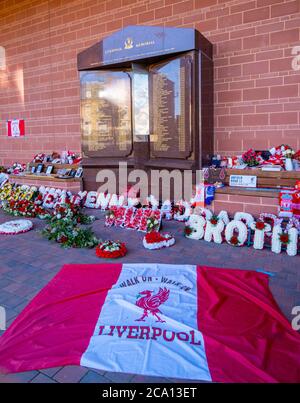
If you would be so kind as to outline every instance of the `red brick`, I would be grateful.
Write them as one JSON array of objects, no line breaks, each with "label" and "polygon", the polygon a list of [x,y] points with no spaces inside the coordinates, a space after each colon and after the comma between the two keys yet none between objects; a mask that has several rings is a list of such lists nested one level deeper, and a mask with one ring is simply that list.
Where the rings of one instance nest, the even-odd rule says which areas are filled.
[{"label": "red brick", "polygon": [[234,81],[230,83],[230,89],[240,89],[249,88],[253,88],[254,86],[255,81],[253,80],[243,80],[239,81]]},{"label": "red brick", "polygon": [[238,105],[240,106],[230,107],[230,114],[242,114],[247,113],[247,114],[256,112],[255,111],[255,106],[253,105]]},{"label": "red brick", "polygon": [[234,52],[238,51],[242,49],[242,40],[240,39],[233,39],[235,40],[225,41],[218,44],[219,54],[225,54],[228,52]]},{"label": "red brick", "polygon": [[122,0],[110,0],[106,2],[106,10],[109,11],[113,10],[117,8],[120,8],[122,5]]},{"label": "red brick", "polygon": [[244,16],[243,21],[244,23],[255,22],[266,19],[269,19],[270,14],[270,10],[269,7],[264,7],[262,8],[257,8],[253,10],[244,12]]},{"label": "red brick", "polygon": [[138,22],[142,24],[142,23],[147,22],[153,20],[154,20],[154,11],[152,11],[154,10],[143,13],[138,16]]},{"label": "red brick", "polygon": [[241,65],[233,65],[235,66],[229,65],[231,66],[221,67],[217,69],[218,74],[218,78],[232,77],[236,77],[241,76]]},{"label": "red brick", "polygon": [[283,56],[283,50],[281,49],[276,49],[274,50],[262,51],[258,53],[256,53],[256,59],[257,61],[266,60],[276,59],[279,58]]},{"label": "red brick", "polygon": [[216,5],[218,0],[195,0],[195,4],[194,5],[195,9],[200,8],[210,7]]},{"label": "red brick", "polygon": [[247,114],[243,115],[243,125],[246,126],[258,126],[267,125],[268,123],[268,114],[262,114],[264,113],[257,114]]},{"label": "red brick", "polygon": [[163,7],[156,9],[155,10],[155,18],[158,18],[156,19],[167,17],[172,15],[172,7],[170,6],[166,6],[168,7]]},{"label": "red brick", "polygon": [[289,71],[291,71],[292,67],[291,65],[292,63],[292,58],[290,57],[286,58],[282,58],[278,59],[270,60],[270,72]]},{"label": "red brick", "polygon": [[283,78],[281,77],[271,77],[269,78],[264,78],[256,79],[255,82],[256,87],[261,87],[270,86],[279,85],[283,84]]},{"label": "red brick", "polygon": [[299,39],[299,29],[300,28],[296,29],[287,30],[283,32],[276,32],[271,34],[271,44],[274,45],[289,43],[296,43]]},{"label": "red brick", "polygon": [[182,13],[185,13],[192,10],[193,8],[193,0],[188,0],[178,3],[174,4],[173,7],[173,13],[174,15]]},{"label": "red brick", "polygon": [[294,0],[296,1],[286,2],[284,4],[272,5],[271,8],[271,16],[272,18],[286,15],[290,15],[296,13],[300,11],[299,8],[299,4],[300,6],[299,0]]},{"label": "red brick", "polygon": [[230,115],[226,116],[220,116],[218,117],[219,127],[228,127],[241,126],[242,124],[242,118],[241,116],[233,115]]},{"label": "red brick", "polygon": [[269,66],[268,61],[261,61],[259,62],[247,63],[242,66],[242,69],[243,75],[255,75],[269,72]]},{"label": "red brick", "polygon": [[284,79],[284,84],[289,84],[293,83],[298,84],[300,83],[300,72],[297,73],[289,76],[285,76]]},{"label": "red brick", "polygon": [[284,22],[277,22],[273,23],[264,23],[263,25],[259,26],[256,27],[256,30],[257,34],[268,33],[278,31],[283,31],[284,29]]},{"label": "red brick", "polygon": [[270,97],[273,98],[278,98],[297,97],[298,95],[298,85],[294,84],[296,85],[290,84],[292,85],[275,86],[270,88]]},{"label": "red brick", "polygon": [[240,38],[252,36],[255,34],[255,28],[244,28],[246,29],[241,29],[233,31],[230,34],[230,38],[236,39],[234,38]]},{"label": "red brick", "polygon": [[285,112],[283,113],[271,113],[270,116],[270,124],[273,125],[273,124],[276,125],[297,124],[298,122],[298,116],[296,112]]},{"label": "red brick", "polygon": [[281,103],[278,103],[274,104],[260,104],[256,105],[256,111],[257,113],[272,112],[279,112],[283,111],[283,106]]},{"label": "red brick", "polygon": [[231,13],[235,13],[248,10],[255,9],[256,6],[255,1],[249,1],[247,2],[239,5],[235,5],[230,8]]},{"label": "red brick", "polygon": [[242,24],[243,16],[243,14],[242,13],[238,13],[236,14],[232,14],[228,16],[220,17],[218,19],[218,28],[224,28],[231,27],[233,26]]},{"label": "red brick", "polygon": [[237,102],[241,100],[242,95],[241,91],[237,90],[233,91],[229,91],[221,92],[218,94],[218,100],[220,103],[233,102]]},{"label": "red brick", "polygon": [[244,89],[243,92],[243,100],[247,101],[252,100],[257,100],[268,99],[269,97],[269,88],[267,87],[263,87],[259,88],[249,89]]},{"label": "red brick", "polygon": [[235,64],[242,64],[247,62],[251,62],[255,60],[255,55],[253,54],[245,54],[247,55],[242,55],[234,56],[230,57],[230,64],[234,65]]},{"label": "red brick", "polygon": [[243,49],[249,49],[262,48],[266,48],[269,44],[269,35],[267,34],[263,34],[261,35],[257,35],[250,37],[244,38],[243,41]]}]

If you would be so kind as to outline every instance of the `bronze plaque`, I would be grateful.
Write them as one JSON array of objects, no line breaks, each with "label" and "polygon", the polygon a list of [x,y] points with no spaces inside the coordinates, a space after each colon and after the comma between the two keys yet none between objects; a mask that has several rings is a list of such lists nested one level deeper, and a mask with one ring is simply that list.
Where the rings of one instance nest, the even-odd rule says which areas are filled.
[{"label": "bronze plaque", "polygon": [[95,156],[127,156],[131,153],[132,147],[131,101],[131,80],[129,74],[123,71],[97,71],[87,72],[80,72],[81,92],[81,118],[82,146],[84,155],[92,157]]},{"label": "bronze plaque", "polygon": [[192,147],[191,143],[192,77],[192,68],[193,54],[187,54],[168,61],[156,64],[150,66],[150,88],[151,144],[151,156],[155,157],[174,158],[181,158],[186,159],[191,155]]}]

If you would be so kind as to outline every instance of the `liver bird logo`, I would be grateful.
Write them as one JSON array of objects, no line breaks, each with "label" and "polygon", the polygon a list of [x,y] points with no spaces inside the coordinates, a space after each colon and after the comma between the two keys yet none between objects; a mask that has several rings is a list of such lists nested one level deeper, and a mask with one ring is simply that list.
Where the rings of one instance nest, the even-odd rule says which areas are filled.
[{"label": "liver bird logo", "polygon": [[135,321],[145,321],[145,319],[150,313],[157,319],[156,322],[164,323],[165,321],[160,318],[158,314],[163,314],[159,309],[160,305],[161,305],[168,300],[170,292],[167,288],[162,288],[160,287],[158,293],[153,295],[154,290],[145,290],[139,293],[137,297],[136,305],[143,310],[142,316]]}]

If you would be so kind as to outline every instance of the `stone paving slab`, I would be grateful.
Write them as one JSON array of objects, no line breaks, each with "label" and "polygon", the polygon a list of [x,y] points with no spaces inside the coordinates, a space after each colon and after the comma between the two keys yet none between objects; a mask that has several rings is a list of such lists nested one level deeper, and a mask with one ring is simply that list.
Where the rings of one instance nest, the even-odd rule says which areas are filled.
[{"label": "stone paving slab", "polygon": [[[129,262],[173,263],[178,264],[196,264],[228,268],[256,270],[261,269],[274,273],[275,277],[270,277],[270,287],[275,299],[283,313],[288,319],[292,319],[291,313],[293,306],[300,306],[300,256],[289,257],[284,253],[277,255],[268,250],[259,251],[247,247],[235,248],[226,244],[220,245],[203,241],[188,240],[183,235],[183,223],[171,221],[163,221],[163,231],[170,232],[175,235],[176,245],[171,248],[158,251],[145,250],[142,245],[143,233],[119,228],[104,228],[104,213],[99,211],[85,211],[100,218],[92,225],[96,235],[103,240],[108,239],[124,241],[128,248],[128,254],[118,262],[124,263]],[[102,263],[100,259],[95,256],[94,250],[81,249],[62,249],[59,245],[43,239],[39,232],[44,227],[45,222],[33,218],[34,228],[31,232],[14,236],[0,235],[0,305],[7,307],[8,326],[12,322],[32,298],[51,280],[64,264],[77,263]],[[158,383],[182,382],[182,379],[171,379],[128,374],[119,374],[73,366],[66,366],[16,374],[0,375],[0,382],[9,382],[18,383],[22,382],[43,383],[53,382],[108,383],[128,383],[135,382]],[[0,223],[14,219],[0,211]]]}]

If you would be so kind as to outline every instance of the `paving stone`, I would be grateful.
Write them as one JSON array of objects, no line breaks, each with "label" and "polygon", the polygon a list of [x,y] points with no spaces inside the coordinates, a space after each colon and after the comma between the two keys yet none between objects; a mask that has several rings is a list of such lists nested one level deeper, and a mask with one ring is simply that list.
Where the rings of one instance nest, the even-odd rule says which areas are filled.
[{"label": "paving stone", "polygon": [[61,367],[55,367],[51,368],[41,369],[40,372],[46,375],[51,378],[52,377],[60,370],[63,368]]},{"label": "paving stone", "polygon": [[30,383],[57,383],[54,380],[47,376],[41,373],[39,373],[36,377],[31,380]]},{"label": "paving stone", "polygon": [[93,371],[88,371],[86,375],[82,376],[84,377],[80,380],[80,383],[111,383],[111,381],[109,379],[98,373]]},{"label": "paving stone", "polygon": [[105,372],[105,377],[114,382],[119,383],[123,383],[130,382],[131,380],[134,376],[134,374],[118,373],[107,372],[106,374]]},{"label": "paving stone", "polygon": [[56,373],[53,379],[60,383],[70,383],[79,382],[88,371],[87,369],[79,366],[66,366]]},{"label": "paving stone", "polygon": [[0,375],[0,383],[26,383],[31,381],[38,373],[38,371],[26,371],[28,372],[14,373],[15,374]]}]

